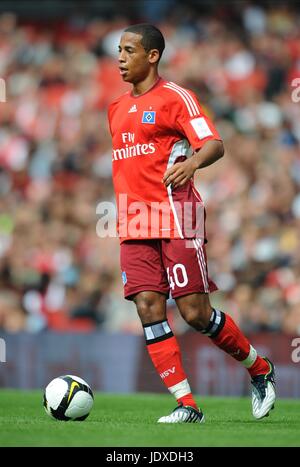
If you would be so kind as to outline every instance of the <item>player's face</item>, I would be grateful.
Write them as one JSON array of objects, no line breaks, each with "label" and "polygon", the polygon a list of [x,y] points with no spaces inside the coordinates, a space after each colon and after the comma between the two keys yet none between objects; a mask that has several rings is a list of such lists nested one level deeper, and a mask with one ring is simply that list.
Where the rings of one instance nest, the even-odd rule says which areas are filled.
[{"label": "player's face", "polygon": [[151,52],[146,52],[141,43],[142,37],[140,34],[136,34],[129,32],[125,32],[121,38],[119,46],[119,65],[120,73],[124,81],[135,84],[141,82],[148,76],[151,66],[152,57]]}]

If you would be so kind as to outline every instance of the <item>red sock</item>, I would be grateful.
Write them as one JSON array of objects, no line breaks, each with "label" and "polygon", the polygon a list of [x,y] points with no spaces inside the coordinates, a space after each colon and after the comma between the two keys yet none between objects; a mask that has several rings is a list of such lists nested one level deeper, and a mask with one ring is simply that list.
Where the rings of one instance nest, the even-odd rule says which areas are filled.
[{"label": "red sock", "polygon": [[177,399],[178,404],[182,404],[181,403],[185,406],[190,406],[198,410],[198,407],[193,397],[192,393],[190,393],[186,395]]},{"label": "red sock", "polygon": [[250,344],[248,340],[237,326],[233,320],[229,315],[223,313],[225,320],[223,327],[216,337],[211,337],[212,342],[228,354],[238,361],[240,361],[247,369],[251,377],[261,374],[266,374],[269,370],[269,365],[262,357],[258,356],[254,348]]},{"label": "red sock", "polygon": [[167,388],[176,397],[178,404],[188,405],[198,409],[197,405],[192,395],[188,381],[182,365],[180,348],[175,337],[171,336],[159,341],[147,345],[148,352],[157,371]]},{"label": "red sock", "polygon": [[262,374],[267,374],[270,370],[269,364],[261,357],[259,356],[257,356],[256,360],[252,366],[248,368],[247,369],[251,377],[253,377]]}]

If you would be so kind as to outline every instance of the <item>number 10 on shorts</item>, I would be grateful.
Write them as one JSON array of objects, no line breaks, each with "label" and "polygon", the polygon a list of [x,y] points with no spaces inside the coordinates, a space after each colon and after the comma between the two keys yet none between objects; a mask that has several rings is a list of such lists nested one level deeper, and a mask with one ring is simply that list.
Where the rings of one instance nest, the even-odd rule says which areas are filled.
[{"label": "number 10 on shorts", "polygon": [[180,288],[185,287],[188,283],[188,278],[185,266],[180,263],[176,263],[171,269],[171,273],[169,267],[166,268],[167,272],[168,280],[171,290],[174,290],[175,286],[180,287]]}]

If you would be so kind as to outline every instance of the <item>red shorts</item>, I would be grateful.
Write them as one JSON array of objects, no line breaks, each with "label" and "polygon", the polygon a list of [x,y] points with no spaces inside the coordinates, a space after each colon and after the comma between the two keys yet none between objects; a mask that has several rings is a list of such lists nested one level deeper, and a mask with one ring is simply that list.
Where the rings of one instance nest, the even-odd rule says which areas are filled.
[{"label": "red shorts", "polygon": [[215,283],[208,277],[205,247],[200,240],[172,239],[149,239],[144,240],[130,240],[122,242],[120,251],[122,276],[124,288],[124,297],[131,300],[133,295],[142,291],[157,291],[169,296],[170,292],[173,298],[195,293],[209,293],[218,289]]}]

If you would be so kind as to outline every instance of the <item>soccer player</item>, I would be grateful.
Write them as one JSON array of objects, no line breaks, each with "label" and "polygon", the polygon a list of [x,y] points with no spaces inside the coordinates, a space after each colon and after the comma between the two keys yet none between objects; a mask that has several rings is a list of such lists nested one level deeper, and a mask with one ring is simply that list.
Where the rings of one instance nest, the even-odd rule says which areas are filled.
[{"label": "soccer player", "polygon": [[[122,34],[119,45],[119,69],[123,80],[132,84],[132,89],[110,105],[108,114],[113,146],[113,179],[118,211],[118,231],[121,243],[121,265],[125,299],[134,300],[144,331],[148,353],[159,375],[170,392],[176,398],[178,405],[172,413],[158,419],[159,423],[200,423],[204,421],[203,412],[197,406],[182,364],[180,348],[167,320],[166,301],[171,293],[182,316],[189,325],[209,338],[217,346],[242,364],[250,374],[252,386],[252,413],[257,420],[266,417],[274,406],[275,396],[274,366],[271,361],[258,355],[247,339],[229,315],[211,306],[208,294],[218,289],[207,273],[203,201],[192,183],[195,171],[211,165],[223,156],[224,150],[222,140],[210,120],[204,113],[194,93],[172,82],[162,79],[158,73],[158,65],[165,46],[164,37],[157,28],[149,24],[139,24],[128,27]],[[189,206],[189,216],[185,216],[184,207]],[[189,225],[181,220],[189,218]],[[193,153],[188,153],[191,146]]]}]

